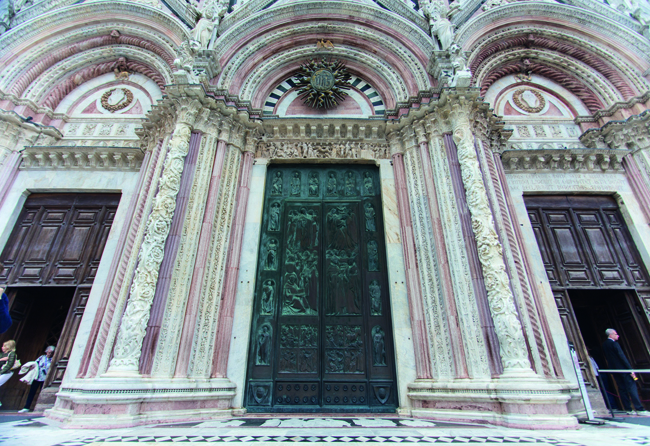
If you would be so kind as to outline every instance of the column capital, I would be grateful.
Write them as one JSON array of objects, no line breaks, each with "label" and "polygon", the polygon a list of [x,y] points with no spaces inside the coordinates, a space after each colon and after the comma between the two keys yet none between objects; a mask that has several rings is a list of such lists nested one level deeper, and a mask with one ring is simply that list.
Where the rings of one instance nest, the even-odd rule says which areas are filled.
[{"label": "column capital", "polygon": [[403,154],[404,150],[398,129],[387,134],[386,137],[388,141],[390,149],[391,156],[394,156],[396,154]]},{"label": "column capital", "polygon": [[416,121],[413,126],[416,134],[418,143],[423,143],[428,141],[427,129],[426,129],[424,121]]},{"label": "column capital", "polygon": [[415,129],[412,125],[408,125],[401,129],[400,133],[405,153],[413,149],[419,149],[419,141],[416,135]]}]

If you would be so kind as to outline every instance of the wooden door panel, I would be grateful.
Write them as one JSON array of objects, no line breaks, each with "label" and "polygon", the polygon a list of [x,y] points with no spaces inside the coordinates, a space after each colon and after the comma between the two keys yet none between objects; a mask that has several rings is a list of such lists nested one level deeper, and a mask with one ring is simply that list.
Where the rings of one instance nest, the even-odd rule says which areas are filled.
[{"label": "wooden door panel", "polygon": [[541,215],[537,210],[528,212],[529,217],[542,259],[549,281],[552,286],[557,286],[561,284],[561,278],[559,273],[548,243],[548,239],[545,234],[542,225],[542,220]]},{"label": "wooden door panel", "polygon": [[0,281],[12,285],[64,285],[91,284],[95,276],[104,247],[111,228],[119,200],[119,194],[33,194],[28,199],[11,236],[0,258]]},{"label": "wooden door panel", "polygon": [[60,336],[58,345],[52,360],[51,368],[45,383],[45,387],[53,385],[59,385],[62,381],[70,356],[74,342],[91,290],[91,286],[79,286],[76,290],[71,303],[65,323]]}]

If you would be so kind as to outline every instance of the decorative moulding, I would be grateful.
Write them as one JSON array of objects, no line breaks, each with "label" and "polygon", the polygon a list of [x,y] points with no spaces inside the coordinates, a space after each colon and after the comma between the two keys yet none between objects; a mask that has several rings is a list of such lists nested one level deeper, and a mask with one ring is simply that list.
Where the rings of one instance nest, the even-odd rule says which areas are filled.
[{"label": "decorative moulding", "polygon": [[[461,26],[456,34],[456,40],[464,49],[469,44],[473,46],[485,38],[485,29],[490,29],[494,23],[503,23],[503,26],[511,25],[521,20],[521,16],[538,17],[548,23],[551,19],[555,19],[558,23],[574,23],[599,33],[609,29],[607,35],[632,51],[636,51],[640,54],[650,54],[650,42],[636,31],[612,19],[610,15],[600,15],[579,7],[564,5],[553,2],[519,1],[495,8],[476,16]],[[512,23],[507,25],[508,18]]]},{"label": "decorative moulding", "polygon": [[25,170],[48,169],[46,170],[62,169],[103,170],[136,171],[140,169],[145,152],[138,148],[102,147],[83,146],[85,147],[69,146],[65,147],[56,146],[54,147],[26,147],[22,152],[22,162],[20,169]]},{"label": "decorative moulding", "polygon": [[522,171],[550,172],[561,171],[586,172],[620,172],[624,170],[621,164],[622,158],[630,152],[623,150],[594,149],[555,149],[551,150],[506,150],[501,155],[502,162],[507,173]]}]

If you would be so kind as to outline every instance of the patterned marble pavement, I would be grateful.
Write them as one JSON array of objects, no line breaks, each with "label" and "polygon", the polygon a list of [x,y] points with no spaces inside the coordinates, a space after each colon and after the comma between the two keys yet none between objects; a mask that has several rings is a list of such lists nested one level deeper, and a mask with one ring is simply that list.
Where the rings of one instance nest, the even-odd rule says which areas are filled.
[{"label": "patterned marble pavement", "polygon": [[187,444],[199,444],[248,443],[260,445],[286,445],[300,443],[395,444],[431,443],[440,444],[528,444],[566,446],[585,446],[650,445],[650,427],[620,423],[609,423],[603,427],[583,426],[577,431],[531,431],[462,423],[451,423],[403,418],[380,417],[374,418],[315,418],[295,417],[287,418],[249,417],[196,422],[143,426],[125,429],[87,430],[60,429],[57,422],[41,417],[33,417],[22,420],[2,422],[0,417],[0,445],[76,446],[111,445],[152,445],[160,443]]}]

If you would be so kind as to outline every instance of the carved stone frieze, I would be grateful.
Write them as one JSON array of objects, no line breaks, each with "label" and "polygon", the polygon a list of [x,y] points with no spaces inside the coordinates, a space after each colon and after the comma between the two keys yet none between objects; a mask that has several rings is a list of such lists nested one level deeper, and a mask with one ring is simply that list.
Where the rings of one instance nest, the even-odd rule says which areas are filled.
[{"label": "carved stone frieze", "polygon": [[271,141],[269,142],[259,142],[257,150],[256,157],[267,158],[292,159],[332,159],[336,158],[349,159],[386,159],[389,157],[388,144],[351,142],[349,141],[336,143],[332,142],[321,143],[308,141],[302,142],[280,141],[282,142]]},{"label": "carved stone frieze", "polygon": [[139,170],[145,153],[138,148],[101,147],[85,146],[81,147],[73,146],[39,147],[27,147],[22,153],[22,159],[21,170],[52,169],[115,170]]},{"label": "carved stone frieze", "polygon": [[629,152],[625,150],[593,149],[553,149],[551,150],[507,150],[502,153],[501,158],[505,170],[510,173],[518,171],[564,171],[617,172],[623,170],[621,163],[624,156]]},{"label": "carved stone frieze", "polygon": [[172,138],[169,143],[169,151],[166,158],[159,187],[151,213],[148,219],[145,235],[138,257],[139,263],[135,273],[128,302],[121,322],[118,336],[114,349],[114,355],[107,373],[119,374],[123,373],[132,374],[137,373],[143,340],[158,279],[158,274],[164,255],[164,248],[171,224],[184,165],[184,160],[188,152],[192,126],[202,106],[197,100],[187,104],[182,104],[179,108],[178,118]]},{"label": "carved stone frieze", "polygon": [[483,272],[490,310],[499,342],[501,356],[505,374],[512,373],[532,374],[522,327],[518,317],[508,275],[506,271],[502,249],[495,229],[495,225],[474,144],[474,137],[469,119],[471,103],[466,102],[463,98],[459,98],[450,104],[450,118],[453,129],[453,139],[456,144],[462,179],[465,187],[467,204],[470,212],[472,226],[478,250],[478,256]]}]

